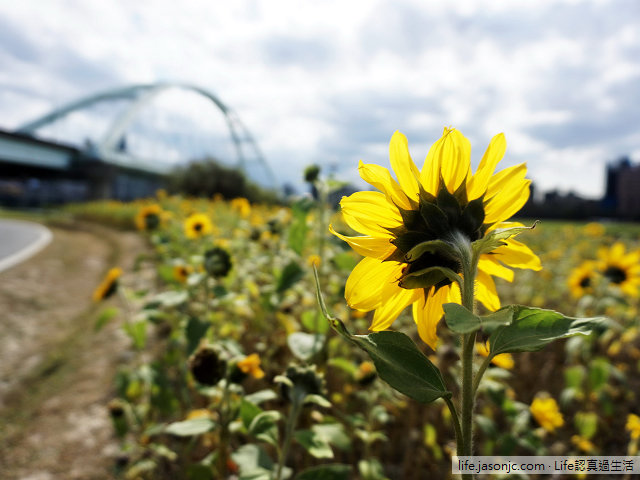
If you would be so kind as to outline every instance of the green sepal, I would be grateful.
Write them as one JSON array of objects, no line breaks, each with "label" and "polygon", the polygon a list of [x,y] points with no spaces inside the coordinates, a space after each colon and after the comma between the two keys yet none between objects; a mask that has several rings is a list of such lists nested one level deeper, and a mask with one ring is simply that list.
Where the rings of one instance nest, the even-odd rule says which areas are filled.
[{"label": "green sepal", "polygon": [[517,305],[512,305],[513,311],[513,316],[510,324],[498,327],[489,338],[490,350],[490,357],[504,353],[509,353],[539,350],[554,340],[570,337],[578,334],[589,335],[594,328],[606,321],[604,317],[584,318],[578,318],[568,317],[556,311]]},{"label": "green sepal", "polygon": [[443,281],[449,280],[452,282],[456,282],[460,285],[462,285],[462,278],[452,270],[445,267],[436,266],[434,267],[428,267],[415,272],[409,273],[401,277],[398,282],[398,286],[405,289],[424,288],[428,289],[438,284]]},{"label": "green sepal", "polygon": [[437,206],[444,212],[448,219],[450,225],[458,225],[462,212],[460,204],[454,195],[450,194],[446,187],[445,188],[441,188],[437,195]]},{"label": "green sepal", "polygon": [[425,253],[437,254],[455,261],[460,261],[459,255],[455,248],[450,244],[442,240],[437,239],[422,242],[416,245],[407,252],[405,256],[405,262],[412,262],[416,260]]},{"label": "green sepal", "polygon": [[474,252],[479,256],[479,255],[491,252],[497,248],[506,245],[505,240],[526,230],[532,230],[537,225],[538,221],[536,221],[529,227],[524,226],[520,227],[498,228],[487,234],[482,238],[473,242],[472,244]]},{"label": "green sepal", "polygon": [[379,377],[396,390],[422,403],[430,403],[439,398],[450,398],[452,393],[446,389],[442,375],[436,366],[421,352],[410,338],[401,332],[387,331],[377,332],[366,335],[352,335],[342,321],[330,315],[327,310],[320,288],[316,269],[314,269],[318,301],[323,314],[336,332],[369,354],[375,366]]},{"label": "green sepal", "polygon": [[471,333],[485,327],[491,327],[507,325],[512,322],[514,310],[514,306],[512,305],[502,308],[486,316],[479,316],[475,315],[462,305],[455,303],[447,303],[442,305],[445,315],[445,321],[450,330],[456,333],[461,334]]},{"label": "green sepal", "polygon": [[409,231],[394,239],[389,242],[403,252],[408,252],[415,246],[419,244],[429,240],[429,237],[426,233],[417,231]]},{"label": "green sepal", "polygon": [[450,227],[449,221],[445,212],[434,203],[420,203],[420,213],[427,226],[428,230],[432,233],[434,237],[439,237],[449,231]]},{"label": "green sepal", "polygon": [[[463,231],[469,234],[479,232],[484,222],[485,216],[483,201],[483,197],[480,197],[469,202],[462,212],[461,221],[461,226]],[[480,234],[477,238],[481,237]]]}]

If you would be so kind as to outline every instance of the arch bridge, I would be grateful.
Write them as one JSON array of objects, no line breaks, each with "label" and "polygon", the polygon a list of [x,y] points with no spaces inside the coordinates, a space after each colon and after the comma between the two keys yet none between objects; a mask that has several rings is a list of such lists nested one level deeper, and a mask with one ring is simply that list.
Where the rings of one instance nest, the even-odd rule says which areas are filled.
[{"label": "arch bridge", "polygon": [[20,127],[13,132],[0,132],[0,201],[8,186],[21,189],[59,190],[48,197],[59,196],[61,201],[108,197],[126,200],[151,194],[159,187],[164,176],[177,166],[199,159],[214,158],[225,165],[237,168],[244,172],[247,178],[266,188],[277,188],[276,179],[250,132],[235,113],[216,96],[201,87],[179,83],[160,83],[124,87],[92,95],[70,103]]}]

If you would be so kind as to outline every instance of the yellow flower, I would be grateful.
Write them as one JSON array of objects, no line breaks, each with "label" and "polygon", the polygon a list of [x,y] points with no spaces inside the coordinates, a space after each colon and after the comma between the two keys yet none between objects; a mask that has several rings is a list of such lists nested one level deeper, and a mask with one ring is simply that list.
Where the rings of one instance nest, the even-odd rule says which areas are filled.
[{"label": "yellow flower", "polygon": [[238,197],[231,200],[230,205],[232,210],[236,211],[242,218],[246,218],[250,215],[251,211],[251,207],[250,203],[247,199],[242,197]]},{"label": "yellow flower", "polygon": [[[394,179],[386,168],[373,164],[359,164],[360,176],[380,191],[357,192],[341,200],[343,219],[353,229],[365,235],[352,237],[341,235],[330,226],[331,232],[348,243],[358,253],[365,256],[351,273],[346,285],[345,296],[351,308],[363,311],[375,310],[371,331],[386,330],[407,306],[412,305],[414,318],[423,341],[434,349],[437,343],[436,327],[443,314],[442,304],[449,302],[461,303],[459,286],[429,267],[444,267],[461,274],[459,262],[439,253],[425,252],[410,261],[405,257],[412,248],[424,242],[435,240],[451,243],[453,238],[463,236],[469,241],[478,240],[494,229],[518,225],[505,222],[523,206],[529,197],[530,180],[526,179],[526,164],[518,164],[494,174],[494,170],[504,154],[506,147],[505,135],[499,134],[493,138],[474,175],[470,168],[470,145],[467,139],[455,129],[445,128],[443,135],[430,149],[421,172],[410,157],[406,137],[397,131],[390,141],[390,162],[399,180]],[[500,303],[492,275],[511,281],[514,274],[508,267],[541,270],[540,260],[528,247],[510,237],[504,245],[480,257],[476,285],[477,299],[490,310],[499,309]]]},{"label": "yellow flower", "polygon": [[627,417],[626,429],[630,432],[631,439],[636,440],[640,438],[640,416],[633,414],[629,414]]},{"label": "yellow flower", "polygon": [[184,223],[184,231],[187,238],[194,239],[199,238],[212,232],[213,227],[210,219],[207,215],[200,213],[196,213],[189,216]]},{"label": "yellow flower", "polygon": [[580,450],[585,453],[590,453],[595,450],[595,446],[591,441],[586,438],[579,435],[573,435],[571,438],[573,444]]},{"label": "yellow flower", "polygon": [[530,412],[538,423],[547,431],[552,432],[557,428],[562,426],[564,423],[563,417],[558,408],[556,401],[552,398],[541,398],[539,397],[534,399],[530,407]]},{"label": "yellow flower", "polygon": [[596,277],[597,267],[596,262],[592,261],[585,261],[571,272],[567,281],[571,295],[576,298],[580,298],[588,294],[592,293]]},{"label": "yellow flower", "polygon": [[193,271],[193,267],[189,265],[174,265],[173,270],[173,276],[175,280],[181,283],[184,283]]},{"label": "yellow flower", "polygon": [[[508,353],[502,353],[504,354],[499,354],[492,358],[491,363],[492,363],[501,368],[509,370],[513,369],[514,365],[514,360],[512,355]],[[476,351],[482,356],[487,357],[489,354],[489,350],[484,343],[476,343]]]},{"label": "yellow flower", "polygon": [[636,251],[635,252],[625,253],[625,246],[621,242],[617,242],[608,249],[605,247],[599,249],[598,254],[600,261],[599,267],[605,277],[613,284],[620,288],[621,291],[632,297],[637,297],[640,284],[640,252]]},{"label": "yellow flower", "polygon": [[99,301],[107,298],[112,295],[116,291],[118,278],[122,275],[122,270],[116,267],[109,270],[107,274],[103,280],[93,293],[92,297],[94,301],[98,302]]},{"label": "yellow flower", "polygon": [[602,224],[596,222],[592,222],[585,225],[583,229],[584,233],[589,236],[596,238],[601,237],[605,234],[606,230]]},{"label": "yellow flower", "polygon": [[310,266],[314,266],[319,267],[321,263],[321,257],[316,254],[312,254],[308,256],[306,260],[308,265]]},{"label": "yellow flower", "polygon": [[161,207],[155,203],[141,208],[135,218],[136,227],[142,231],[146,231],[155,230],[161,223],[163,211]]},{"label": "yellow flower", "polygon": [[260,367],[261,361],[259,355],[256,353],[254,353],[237,362],[237,366],[243,373],[251,375],[254,378],[259,379],[264,377],[265,373]]}]

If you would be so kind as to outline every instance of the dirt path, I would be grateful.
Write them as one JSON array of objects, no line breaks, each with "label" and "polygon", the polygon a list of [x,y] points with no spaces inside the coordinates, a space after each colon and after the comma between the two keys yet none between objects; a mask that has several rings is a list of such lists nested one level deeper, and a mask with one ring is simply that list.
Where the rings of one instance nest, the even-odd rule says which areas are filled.
[{"label": "dirt path", "polygon": [[120,233],[96,227],[84,227],[78,229],[52,228],[53,240],[49,246],[32,258],[0,274],[0,471],[2,480],[43,480],[110,479],[112,462],[119,451],[105,407],[112,394],[113,377],[118,364],[125,358],[129,343],[122,333],[116,319],[97,332],[92,328],[102,306],[92,305],[91,294],[108,268],[116,265],[131,272],[135,258],[145,250],[144,242],[136,233]]}]

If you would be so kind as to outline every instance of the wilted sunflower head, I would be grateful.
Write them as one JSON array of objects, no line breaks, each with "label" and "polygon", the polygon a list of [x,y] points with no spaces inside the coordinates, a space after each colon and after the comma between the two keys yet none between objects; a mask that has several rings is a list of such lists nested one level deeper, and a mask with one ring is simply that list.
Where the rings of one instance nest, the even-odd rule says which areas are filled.
[{"label": "wilted sunflower head", "polygon": [[97,302],[105,299],[109,297],[116,292],[119,277],[122,275],[122,269],[117,267],[110,269],[105,277],[98,287],[94,290],[92,298]]},{"label": "wilted sunflower head", "polygon": [[616,242],[609,248],[604,247],[598,250],[599,263],[598,266],[603,276],[613,285],[618,288],[624,293],[634,298],[638,296],[640,284],[640,252],[636,251],[627,253],[624,244],[620,242]]},{"label": "wilted sunflower head", "polygon": [[200,213],[196,213],[189,216],[184,223],[184,231],[187,238],[194,239],[199,238],[212,232],[213,228],[211,220],[207,215]]},{"label": "wilted sunflower head", "polygon": [[163,211],[159,205],[153,204],[141,208],[135,218],[136,227],[142,231],[151,231],[157,229],[161,223]]},{"label": "wilted sunflower head", "polygon": [[[460,289],[446,272],[463,273],[459,253],[461,244],[471,245],[496,229],[520,225],[505,222],[528,201],[530,180],[526,179],[526,164],[519,164],[494,173],[506,149],[505,135],[499,134],[492,139],[475,173],[471,174],[469,141],[455,129],[445,128],[442,136],[431,148],[420,171],[410,157],[406,137],[397,131],[390,141],[390,159],[397,181],[385,167],[360,162],[359,171],[362,178],[380,191],[359,191],[341,200],[343,218],[347,225],[365,236],[348,237],[331,230],[335,235],[349,243],[354,250],[366,257],[355,268],[347,281],[345,296],[351,308],[364,311],[376,310],[371,328],[375,331],[387,329],[406,306],[413,305],[413,313],[421,338],[434,349],[437,343],[436,326],[443,313],[442,304],[449,302],[460,303]],[[476,288],[477,297],[489,310],[496,310],[500,305],[492,275],[512,281],[514,272],[507,267],[541,269],[539,258],[527,247],[511,237],[498,243],[492,251],[483,253],[479,258]]]},{"label": "wilted sunflower head", "polygon": [[228,251],[221,247],[216,246],[206,251],[204,255],[204,267],[208,274],[216,278],[225,277],[231,269],[232,265],[231,257]]},{"label": "wilted sunflower head", "polygon": [[198,383],[211,386],[215,385],[226,375],[227,362],[220,350],[208,345],[199,347],[189,359],[189,367],[193,376]]}]

